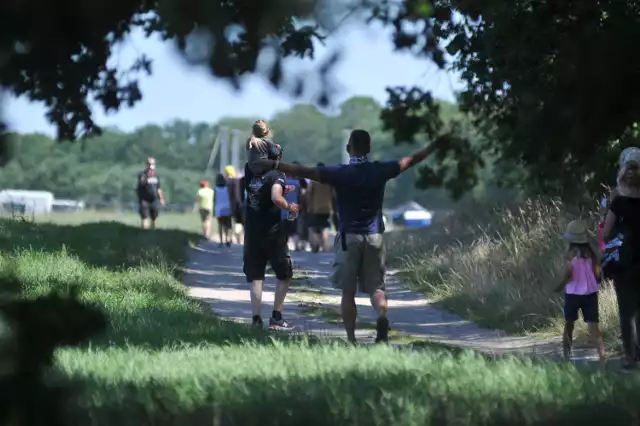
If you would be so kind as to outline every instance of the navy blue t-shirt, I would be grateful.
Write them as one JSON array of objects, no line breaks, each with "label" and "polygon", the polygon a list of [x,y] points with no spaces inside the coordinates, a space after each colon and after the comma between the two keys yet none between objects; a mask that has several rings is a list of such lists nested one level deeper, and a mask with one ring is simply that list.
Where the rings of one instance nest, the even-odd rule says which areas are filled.
[{"label": "navy blue t-shirt", "polygon": [[245,227],[247,232],[268,234],[282,231],[281,210],[271,201],[271,190],[273,185],[281,185],[284,192],[285,188],[285,177],[283,173],[275,171],[271,171],[263,175],[259,176],[254,175],[246,164],[245,169],[245,182],[247,194],[246,203],[246,214]]},{"label": "navy blue t-shirt", "polygon": [[388,161],[386,162],[367,162],[355,164],[322,167],[318,168],[320,182],[334,186],[336,192],[338,213],[340,218],[340,231],[345,233],[362,234],[375,234],[384,232],[384,225],[382,211],[386,182],[400,175],[400,166],[398,161]]}]

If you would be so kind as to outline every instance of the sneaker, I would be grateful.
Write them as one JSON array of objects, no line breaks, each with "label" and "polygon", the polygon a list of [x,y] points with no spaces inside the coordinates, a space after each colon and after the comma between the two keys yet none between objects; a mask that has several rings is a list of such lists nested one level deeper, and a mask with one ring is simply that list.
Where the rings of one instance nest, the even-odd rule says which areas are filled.
[{"label": "sneaker", "polygon": [[262,318],[258,317],[252,320],[252,327],[260,329],[262,329],[264,328],[264,324]]},{"label": "sneaker", "polygon": [[377,319],[376,330],[376,336],[375,343],[388,343],[388,333],[390,328],[389,325],[389,321],[387,317]]},{"label": "sneaker", "polygon": [[314,253],[318,253],[320,250],[320,246],[318,245],[313,245],[312,248],[312,252]]},{"label": "sneaker", "polygon": [[637,361],[633,360],[631,360],[627,357],[625,357],[622,362],[622,369],[628,371],[638,370],[638,365]]},{"label": "sneaker", "polygon": [[289,323],[283,318],[279,319],[281,320],[276,320],[275,318],[271,317],[269,321],[269,328],[272,329],[287,331],[289,330],[293,330],[295,327]]},{"label": "sneaker", "polygon": [[231,246],[231,242],[229,241],[230,242],[226,242],[226,246],[229,247]]}]

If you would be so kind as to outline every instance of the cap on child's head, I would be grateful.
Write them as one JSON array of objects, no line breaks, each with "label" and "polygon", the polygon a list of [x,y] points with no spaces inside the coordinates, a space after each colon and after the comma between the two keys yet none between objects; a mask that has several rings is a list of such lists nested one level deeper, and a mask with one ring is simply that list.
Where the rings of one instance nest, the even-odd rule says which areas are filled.
[{"label": "cap on child's head", "polygon": [[587,228],[581,220],[573,220],[567,225],[566,232],[561,237],[570,243],[575,244],[585,244],[589,242]]}]

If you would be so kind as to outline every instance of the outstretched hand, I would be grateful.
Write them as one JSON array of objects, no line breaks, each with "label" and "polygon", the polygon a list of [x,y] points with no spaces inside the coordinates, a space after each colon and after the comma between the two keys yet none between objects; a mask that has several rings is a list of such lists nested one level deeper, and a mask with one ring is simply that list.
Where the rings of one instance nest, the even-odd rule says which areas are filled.
[{"label": "outstretched hand", "polygon": [[289,203],[288,211],[295,213],[299,212],[299,205],[295,203],[291,203],[290,205]]}]

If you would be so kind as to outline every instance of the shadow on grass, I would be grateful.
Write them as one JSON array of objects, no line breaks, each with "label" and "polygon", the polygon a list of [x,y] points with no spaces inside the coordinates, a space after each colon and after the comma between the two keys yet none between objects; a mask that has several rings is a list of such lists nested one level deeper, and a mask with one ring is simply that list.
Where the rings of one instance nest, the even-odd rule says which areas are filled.
[{"label": "shadow on grass", "polygon": [[186,260],[185,247],[191,241],[199,239],[199,235],[183,231],[159,229],[153,230],[144,230],[115,222],[88,223],[75,226],[42,223],[38,224],[24,220],[0,219],[0,250],[11,251],[26,249],[47,252],[60,252],[63,248],[89,266],[119,270],[149,264],[162,264],[173,266],[183,264]]}]

